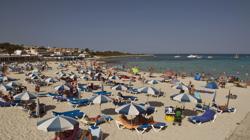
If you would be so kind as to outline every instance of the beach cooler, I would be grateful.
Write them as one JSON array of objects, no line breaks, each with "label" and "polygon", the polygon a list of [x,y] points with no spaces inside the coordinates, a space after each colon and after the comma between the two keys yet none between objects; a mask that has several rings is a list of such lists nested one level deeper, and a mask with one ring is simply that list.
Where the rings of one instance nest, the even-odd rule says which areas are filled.
[{"label": "beach cooler", "polygon": [[174,107],[170,106],[166,107],[165,108],[165,118],[166,122],[173,122],[175,117]]}]

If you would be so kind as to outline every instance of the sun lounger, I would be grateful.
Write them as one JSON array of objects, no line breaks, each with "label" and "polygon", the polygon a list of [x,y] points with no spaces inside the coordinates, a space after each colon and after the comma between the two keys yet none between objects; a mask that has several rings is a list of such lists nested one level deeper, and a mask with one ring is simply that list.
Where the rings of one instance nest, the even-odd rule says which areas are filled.
[{"label": "sun lounger", "polygon": [[90,125],[89,130],[93,138],[93,140],[102,140],[103,138],[103,134],[101,128],[97,126],[91,126]]},{"label": "sun lounger", "polygon": [[103,95],[110,96],[111,94],[111,92],[104,91],[101,91],[97,92],[93,92],[98,95]]},{"label": "sun lounger", "polygon": [[167,124],[163,122],[155,122],[157,123],[151,124],[151,126],[155,132],[158,132],[162,130],[167,127]]},{"label": "sun lounger", "polygon": [[142,134],[146,131],[150,129],[151,127],[151,125],[149,124],[143,124],[141,125],[140,125],[136,128],[135,129],[137,133]]},{"label": "sun lounger", "polygon": [[77,107],[87,105],[91,104],[90,103],[89,99],[69,99],[68,101],[73,107]]},{"label": "sun lounger", "polygon": [[214,110],[208,109],[200,116],[192,116],[188,118],[189,121],[195,124],[199,124],[211,121],[214,121],[216,118],[216,112]]},{"label": "sun lounger", "polygon": [[52,112],[54,116],[62,115],[70,117],[77,119],[80,119],[84,117],[85,115],[85,113],[80,111],[81,110],[71,110],[73,111],[60,112],[52,111]]},{"label": "sun lounger", "polygon": [[12,102],[1,102],[0,100],[0,107],[7,107],[16,106],[16,103]]},{"label": "sun lounger", "polygon": [[210,106],[209,105],[205,105],[204,103],[204,105],[200,104],[197,104],[194,109],[196,111],[204,112],[206,110],[210,108]]},{"label": "sun lounger", "polygon": [[222,106],[216,105],[218,104],[213,104],[212,107],[216,108],[217,112],[220,113],[235,113],[236,112],[236,108],[230,107],[232,108],[227,107],[226,105]]}]

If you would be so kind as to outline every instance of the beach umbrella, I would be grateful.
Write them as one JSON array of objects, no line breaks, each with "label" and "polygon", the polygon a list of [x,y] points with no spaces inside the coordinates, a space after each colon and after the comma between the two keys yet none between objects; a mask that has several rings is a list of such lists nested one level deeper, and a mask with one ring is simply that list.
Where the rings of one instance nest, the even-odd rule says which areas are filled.
[{"label": "beach umbrella", "polygon": [[97,104],[99,104],[100,106],[100,112],[101,114],[101,104],[106,103],[111,101],[112,100],[108,97],[104,95],[97,95],[99,96],[94,96],[89,99],[92,103]]},{"label": "beach umbrella", "polygon": [[79,77],[75,74],[73,74],[69,76],[70,79],[74,79]]},{"label": "beach umbrella", "polygon": [[78,121],[71,117],[64,116],[62,115],[57,115],[59,116],[55,116],[38,122],[37,124],[37,128],[40,130],[42,130],[48,132],[60,132],[68,130],[73,130],[75,125],[79,123]]},{"label": "beach umbrella", "polygon": [[138,92],[145,93],[149,95],[156,95],[160,93],[158,90],[152,87],[143,87],[139,89],[138,88]]},{"label": "beach umbrella", "polygon": [[113,87],[112,86],[112,90],[119,90],[126,91],[128,88],[125,86],[121,84],[119,84],[117,85]]},{"label": "beach umbrella", "polygon": [[150,84],[156,84],[161,83],[157,80],[151,80],[146,83]]},{"label": "beach umbrella", "polygon": [[39,79],[41,77],[37,76],[33,76],[33,77],[30,78],[32,79]]},{"label": "beach umbrella", "polygon": [[9,80],[10,79],[6,76],[1,76],[0,79],[0,81],[4,82]]},{"label": "beach umbrella", "polygon": [[44,80],[46,81],[44,82],[49,83],[53,83],[57,81],[52,78],[48,78]]},{"label": "beach umbrella", "polygon": [[111,76],[110,75],[109,80],[119,80],[120,78],[119,77],[114,75],[115,76]]},{"label": "beach umbrella", "polygon": [[179,83],[177,84],[171,88],[175,89],[187,91],[189,91],[189,88],[182,83]]},{"label": "beach umbrella", "polygon": [[65,85],[58,85],[60,86],[56,86],[55,89],[55,90],[60,91],[66,90],[70,90],[70,87],[69,87]]},{"label": "beach umbrella", "polygon": [[115,112],[119,113],[117,114],[130,115],[139,115],[145,113],[146,111],[145,107],[141,105],[137,104],[133,102],[132,102],[128,104],[126,104],[121,106],[116,109],[115,108]]},{"label": "beach umbrella", "polygon": [[19,86],[22,85],[20,83],[13,81],[10,82],[5,85],[11,87]]},{"label": "beach umbrella", "polygon": [[15,100],[28,101],[32,99],[35,99],[37,97],[35,95],[30,93],[26,91],[26,92],[21,93],[16,95],[13,97],[14,99]]},{"label": "beach umbrella", "polygon": [[33,73],[32,73],[27,76],[31,78],[32,77],[39,76],[37,74]]},{"label": "beach umbrella", "polygon": [[139,72],[139,68],[135,67],[134,67],[130,70],[132,70],[133,74],[138,74]]},{"label": "beach umbrella", "polygon": [[3,91],[8,91],[12,89],[12,87],[5,85],[1,84],[0,86],[0,90]]},{"label": "beach umbrella", "polygon": [[92,103],[97,104],[101,104],[106,103],[111,101],[112,100],[108,97],[104,95],[97,95],[99,96],[94,96],[89,99]]},{"label": "beach umbrella", "polygon": [[198,102],[196,98],[188,94],[184,93],[180,94],[177,94],[177,95],[173,97],[173,100],[184,103],[189,102],[197,103]]}]

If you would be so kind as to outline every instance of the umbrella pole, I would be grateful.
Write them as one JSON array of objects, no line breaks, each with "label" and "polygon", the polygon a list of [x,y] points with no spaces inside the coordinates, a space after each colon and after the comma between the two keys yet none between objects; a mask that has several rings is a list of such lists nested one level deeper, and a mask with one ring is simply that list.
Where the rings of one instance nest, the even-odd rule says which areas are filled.
[{"label": "umbrella pole", "polygon": [[228,108],[230,99],[230,95],[231,93],[229,89],[228,97],[226,105],[227,109]]}]

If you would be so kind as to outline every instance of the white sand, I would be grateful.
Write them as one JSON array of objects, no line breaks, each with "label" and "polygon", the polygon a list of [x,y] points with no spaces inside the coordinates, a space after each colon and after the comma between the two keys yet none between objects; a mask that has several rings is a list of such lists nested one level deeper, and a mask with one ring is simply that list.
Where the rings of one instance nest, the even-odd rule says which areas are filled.
[{"label": "white sand", "polygon": [[[226,113],[219,115],[214,123],[207,123],[200,125],[195,125],[187,121],[187,116],[183,121],[182,126],[174,126],[170,123],[168,128],[158,133],[156,133],[152,130],[141,135],[135,131],[127,130],[119,130],[116,126],[115,122],[103,124],[100,126],[105,134],[106,140],[124,140],[128,139],[135,140],[139,139],[150,140],[154,139],[155,140],[167,139],[172,140],[201,140],[210,140],[214,139],[219,140],[224,140],[225,138],[230,136],[235,129],[238,123],[242,121],[249,110],[250,112],[250,91],[249,87],[245,89],[233,87],[229,83],[225,89],[217,89],[217,103],[221,104],[225,104],[227,99],[225,97],[228,93],[228,89],[231,88],[231,93],[238,95],[238,99],[230,101],[230,105],[237,109],[237,113]],[[0,108],[0,140],[42,140],[51,139],[54,134],[41,131],[36,129],[36,121],[53,116],[50,109],[43,118],[33,119],[35,118],[29,118],[27,113],[18,108],[10,107],[8,108]],[[158,98],[150,97],[148,101],[156,101],[165,104],[161,107],[157,107],[157,112],[153,116],[156,121],[165,122],[164,117],[164,106],[180,106],[180,104],[174,101],[170,100],[169,96],[178,92],[178,90],[172,89],[170,84],[165,83],[161,83],[154,86],[158,89],[160,89],[166,93],[166,96]],[[47,105],[55,106],[55,111],[62,111],[71,110],[72,108],[68,103],[64,102],[57,103],[49,97],[44,97],[40,99],[40,103],[44,103]],[[79,107],[79,109],[90,116],[94,116],[98,115],[100,111],[96,104],[91,106],[87,106]],[[24,82],[25,74],[16,74],[10,73],[9,77],[19,78],[20,82],[27,86],[29,91],[34,91],[34,86]],[[205,82],[196,81],[192,80],[193,78],[180,79],[186,84],[190,79],[195,85],[195,87],[204,86]],[[102,104],[102,110],[113,110],[114,106],[112,103]],[[52,92],[54,91],[53,87],[61,83],[57,83],[49,87],[42,87],[40,91]],[[52,71],[44,72],[45,75],[55,76],[57,71],[55,63]],[[136,96],[139,98],[139,103],[144,103],[147,99],[146,95],[141,94]],[[190,103],[185,105],[187,109],[193,109],[194,104]],[[91,97],[91,93],[84,93],[83,98]],[[135,83],[135,87],[139,87],[143,86],[140,82]],[[111,91],[109,87],[105,87],[105,90]],[[154,79],[160,79],[158,74],[153,75],[158,76]],[[86,81],[80,80],[80,83],[87,83]],[[69,70],[76,70],[72,66]],[[81,128],[88,128],[85,126],[81,125]],[[115,118],[118,115],[111,115]],[[93,83],[100,84],[97,81]],[[113,91],[114,95],[117,91]],[[212,97],[206,102],[208,103]]]}]

